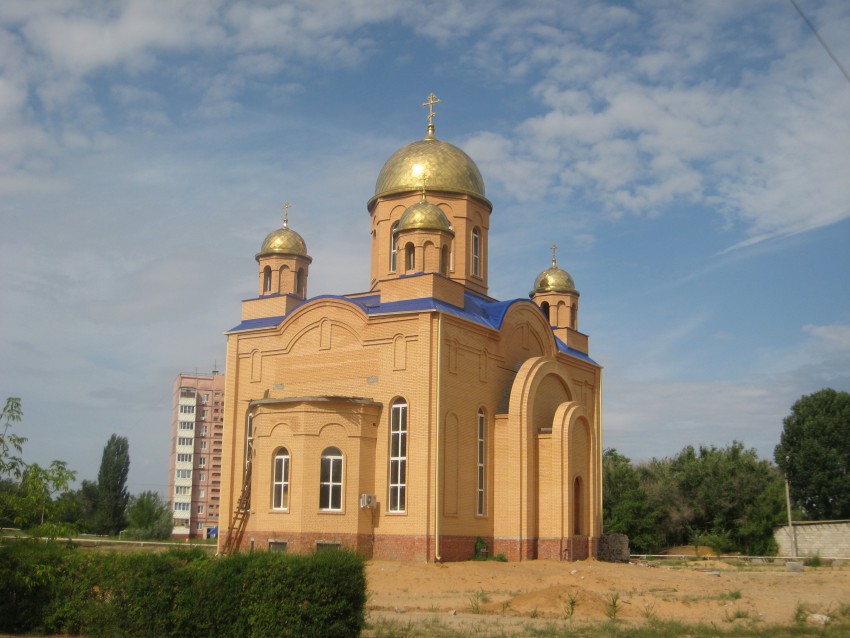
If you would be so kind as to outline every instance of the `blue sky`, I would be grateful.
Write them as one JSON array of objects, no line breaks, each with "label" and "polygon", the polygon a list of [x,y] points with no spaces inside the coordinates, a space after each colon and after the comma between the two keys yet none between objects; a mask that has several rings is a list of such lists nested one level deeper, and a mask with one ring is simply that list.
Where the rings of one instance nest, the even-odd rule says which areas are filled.
[{"label": "blue sky", "polygon": [[[548,2],[353,0],[342,2],[86,2],[5,2],[0,5],[0,395],[23,398],[26,459],[43,463],[62,458],[85,479],[95,479],[102,450],[112,432],[130,438],[130,490],[166,489],[171,387],[177,371],[206,371],[224,362],[224,331],[239,322],[240,301],[256,293],[256,252],[266,234],[281,224],[283,200],[291,201],[290,225],[305,238],[312,259],[310,295],[358,292],[368,288],[369,221],[366,206],[381,166],[395,149],[426,134],[425,96],[437,93],[436,136],[466,149],[482,171],[491,201],[490,294],[501,299],[524,297],[549,261],[551,243],[581,292],[580,329],[590,335],[591,355],[604,366],[604,443],[637,460],[673,455],[687,444],[725,445],[737,439],[770,458],[790,406],[802,395],[827,386],[850,391],[850,85],[789,1],[773,0],[598,2],[555,0]],[[797,0],[844,68],[850,67],[850,4],[842,0]]]}]

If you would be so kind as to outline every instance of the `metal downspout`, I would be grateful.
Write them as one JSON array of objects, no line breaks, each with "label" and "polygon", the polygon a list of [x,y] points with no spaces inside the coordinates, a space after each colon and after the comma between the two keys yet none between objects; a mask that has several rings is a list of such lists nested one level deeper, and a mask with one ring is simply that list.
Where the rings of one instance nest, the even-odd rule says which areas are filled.
[{"label": "metal downspout", "polygon": [[440,417],[441,411],[441,381],[442,359],[442,314],[438,312],[437,376],[436,374],[435,423],[436,427],[435,474],[435,562],[439,564],[442,560],[440,543],[441,497],[441,421]]}]

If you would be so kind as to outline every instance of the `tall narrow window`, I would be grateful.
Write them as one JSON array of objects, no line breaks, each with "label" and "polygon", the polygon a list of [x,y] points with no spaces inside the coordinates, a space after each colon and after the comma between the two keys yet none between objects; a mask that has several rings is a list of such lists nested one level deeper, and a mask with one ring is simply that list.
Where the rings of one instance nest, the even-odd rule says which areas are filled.
[{"label": "tall narrow window", "polygon": [[440,259],[440,273],[444,275],[448,275],[449,251],[448,245],[441,248]]},{"label": "tall narrow window", "polygon": [[396,222],[392,224],[390,231],[390,272],[395,272],[397,268],[397,255],[396,236],[396,232],[399,222]]},{"label": "tall narrow window", "polygon": [[249,414],[247,418],[246,433],[245,458],[245,466],[247,467],[251,457],[252,446],[253,442],[253,414]]},{"label": "tall narrow window", "polygon": [[574,527],[574,535],[581,535],[582,531],[582,505],[581,501],[582,491],[582,481],[580,477],[576,477],[574,482],[573,491],[573,505]]},{"label": "tall narrow window", "polygon": [[479,229],[475,227],[472,232],[472,274],[476,276],[481,276],[481,238]]},{"label": "tall narrow window", "polygon": [[389,503],[388,512],[404,512],[406,508],[406,465],[407,459],[406,455],[407,443],[407,402],[398,399],[393,405],[391,411],[389,469],[390,474],[389,481]]},{"label": "tall narrow window", "polygon": [[286,448],[280,448],[274,458],[273,477],[273,487],[272,508],[276,510],[288,510],[289,474],[290,454]]},{"label": "tall narrow window", "polygon": [[408,243],[405,247],[405,268],[406,272],[412,272],[415,267],[415,251],[414,247],[412,243]]},{"label": "tall narrow window", "polygon": [[487,428],[485,415],[483,410],[479,410],[477,417],[477,481],[476,504],[476,514],[479,516],[486,516],[486,432]]},{"label": "tall narrow window", "polygon": [[296,273],[296,288],[295,292],[297,296],[301,297],[305,297],[305,276],[303,268],[299,268]]},{"label": "tall narrow window", "polygon": [[341,451],[333,446],[322,451],[320,481],[320,510],[329,511],[342,511],[343,463],[343,457]]},{"label": "tall narrow window", "polygon": [[271,268],[268,266],[266,266],[263,271],[263,292],[267,293],[271,292]]}]

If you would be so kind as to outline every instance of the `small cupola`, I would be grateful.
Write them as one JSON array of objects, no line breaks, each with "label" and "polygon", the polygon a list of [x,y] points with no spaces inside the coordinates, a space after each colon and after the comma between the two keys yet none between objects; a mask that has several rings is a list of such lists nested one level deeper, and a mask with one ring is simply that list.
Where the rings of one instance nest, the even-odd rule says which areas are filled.
[{"label": "small cupola", "polygon": [[284,205],[284,219],[282,227],[273,231],[267,235],[255,257],[259,265],[259,296],[280,295],[293,295],[301,299],[306,298],[308,268],[313,259],[308,255],[305,241],[300,234],[288,227],[288,210],[291,205],[287,201]]},{"label": "small cupola", "polygon": [[427,201],[426,193],[423,188],[420,201],[409,206],[402,215],[395,230],[394,240],[397,254],[402,256],[403,261],[401,270],[402,274],[425,273],[437,273],[448,276],[448,271],[453,239],[455,234],[450,222],[440,207]]},{"label": "small cupola", "polygon": [[566,342],[566,329],[578,331],[578,305],[579,293],[576,289],[572,276],[565,270],[557,266],[556,247],[553,243],[551,267],[540,273],[536,279],[530,297],[543,311],[556,334]]}]

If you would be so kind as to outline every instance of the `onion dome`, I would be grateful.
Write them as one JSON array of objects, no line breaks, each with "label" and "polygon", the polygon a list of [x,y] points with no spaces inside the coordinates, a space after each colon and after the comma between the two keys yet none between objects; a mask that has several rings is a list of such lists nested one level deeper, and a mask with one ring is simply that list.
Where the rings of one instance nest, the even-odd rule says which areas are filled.
[{"label": "onion dome", "polygon": [[288,227],[288,215],[286,211],[289,206],[288,201],[285,206],[284,222],[282,227],[273,231],[267,235],[259,251],[256,255],[258,262],[261,257],[266,257],[276,255],[284,255],[302,257],[310,259],[307,253],[307,248],[304,239],[296,232]]},{"label": "onion dome", "polygon": [[446,231],[454,235],[453,229],[449,221],[443,211],[436,205],[426,201],[423,193],[422,200],[409,206],[401,216],[396,232],[419,229],[426,230]]},{"label": "onion dome", "polygon": [[555,255],[553,255],[551,267],[539,274],[535,281],[534,288],[531,295],[550,292],[559,293],[577,293],[573,279],[568,272],[557,266]]}]

